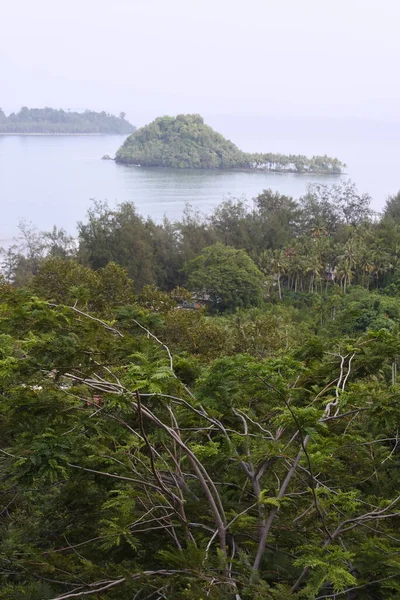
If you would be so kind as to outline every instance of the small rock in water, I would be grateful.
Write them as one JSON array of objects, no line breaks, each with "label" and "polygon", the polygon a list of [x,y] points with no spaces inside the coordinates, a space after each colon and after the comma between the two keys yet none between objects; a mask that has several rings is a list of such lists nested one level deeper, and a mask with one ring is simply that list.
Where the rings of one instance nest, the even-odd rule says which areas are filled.
[{"label": "small rock in water", "polygon": [[102,160],[115,160],[107,154],[105,154],[102,158]]}]

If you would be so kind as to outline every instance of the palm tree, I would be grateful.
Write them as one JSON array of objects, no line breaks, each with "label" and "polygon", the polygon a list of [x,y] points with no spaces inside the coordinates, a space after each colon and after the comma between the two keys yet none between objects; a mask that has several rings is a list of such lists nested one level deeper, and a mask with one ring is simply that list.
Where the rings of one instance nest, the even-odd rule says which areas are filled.
[{"label": "palm tree", "polygon": [[343,249],[343,253],[338,256],[337,274],[338,273],[343,291],[345,292],[347,285],[351,285],[352,280],[359,262],[359,244],[356,237],[352,235],[346,243]]},{"label": "palm tree", "polygon": [[365,283],[366,278],[366,286],[369,290],[370,277],[374,271],[374,265],[369,252],[361,255],[359,265],[362,273],[361,278],[361,283],[364,287]]},{"label": "palm tree", "polygon": [[382,275],[392,268],[393,266],[390,261],[389,255],[385,252],[380,252],[379,250],[375,250],[372,254],[371,258],[373,266],[372,274],[375,276],[376,282],[376,287],[379,288],[379,279],[381,275]]},{"label": "palm tree", "polygon": [[297,244],[293,247],[289,249],[286,249],[286,253],[288,266],[287,268],[288,278],[288,289],[294,289],[295,292],[302,289],[302,274],[304,271],[304,258],[301,246]]},{"label": "palm tree", "polygon": [[260,269],[267,275],[272,275],[278,286],[278,296],[281,301],[282,299],[281,277],[287,272],[288,264],[288,259],[283,250],[279,249],[274,251],[266,250],[261,254],[259,262]]},{"label": "palm tree", "polygon": [[345,294],[347,285],[351,285],[352,278],[354,273],[352,267],[351,260],[347,257],[341,257],[338,263],[337,267],[337,271],[340,282],[342,289]]}]

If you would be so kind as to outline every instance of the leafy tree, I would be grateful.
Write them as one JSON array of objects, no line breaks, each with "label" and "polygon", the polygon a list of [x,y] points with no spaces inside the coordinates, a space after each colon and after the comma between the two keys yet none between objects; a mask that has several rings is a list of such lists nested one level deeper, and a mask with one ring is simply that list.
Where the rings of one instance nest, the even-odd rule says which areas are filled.
[{"label": "leafy tree", "polygon": [[160,334],[166,342],[175,352],[179,352],[183,356],[192,356],[205,362],[222,356],[232,354],[234,346],[234,339],[232,333],[223,324],[207,318],[201,311],[187,309],[171,310],[165,317],[162,328],[160,328]]},{"label": "leafy tree", "polygon": [[245,202],[246,201],[240,199],[228,198],[216,208],[210,218],[210,225],[218,240],[226,245],[247,250],[248,252],[252,247],[252,243],[251,239],[254,234],[254,224]]},{"label": "leafy tree", "polygon": [[396,222],[400,222],[400,191],[396,194],[388,197],[386,201],[384,209],[383,214],[384,219],[390,219]]},{"label": "leafy tree", "polygon": [[189,260],[195,258],[205,247],[212,245],[218,240],[216,232],[198,211],[194,211],[191,206],[187,204],[183,213],[182,220],[177,224],[177,228],[180,242],[180,247],[185,260]]},{"label": "leafy tree", "polygon": [[255,208],[253,220],[253,225],[256,236],[259,235],[258,246],[259,251],[269,248],[277,249],[282,247],[289,243],[299,233],[300,229],[302,212],[299,204],[290,197],[269,190],[265,190],[254,199]]},{"label": "leafy tree", "polygon": [[171,309],[176,308],[177,305],[173,298],[168,294],[156,288],[156,286],[149,285],[143,287],[137,299],[139,304],[154,313],[168,313]]},{"label": "leafy tree", "polygon": [[218,243],[205,249],[194,259],[186,263],[184,268],[188,278],[186,287],[209,300],[214,309],[225,310],[259,305],[263,297],[264,287],[262,274],[245,251],[237,249]]},{"label": "leafy tree", "polygon": [[76,248],[74,240],[64,229],[58,229],[55,225],[50,232],[39,232],[35,226],[22,220],[19,224],[19,236],[13,240],[15,243],[6,250],[0,249],[0,252],[3,256],[1,267],[8,281],[20,286],[27,285],[38,270],[41,262],[45,257],[56,256],[65,258],[74,256],[76,252]]},{"label": "leafy tree", "polygon": [[47,254],[48,256],[65,258],[74,256],[76,253],[76,243],[73,237],[66,232],[63,228],[59,229],[55,225],[52,230],[42,234],[46,248]]},{"label": "leafy tree", "polygon": [[158,230],[151,221],[146,221],[138,215],[133,204],[129,203],[123,203],[115,210],[110,209],[106,203],[95,202],[93,208],[89,209],[87,222],[78,224],[79,239],[80,243],[79,252],[81,261],[94,269],[102,268],[106,266],[108,262],[115,262],[127,269],[129,275],[134,281],[138,290],[145,285],[157,283],[156,265],[153,259],[153,241],[151,233]]},{"label": "leafy tree", "polygon": [[315,156],[308,158],[303,155],[284,155],[277,153],[257,153],[248,155],[252,168],[264,170],[270,170],[280,172],[284,171],[289,172],[297,172],[301,173],[308,172],[313,173],[340,174],[346,165],[337,159],[326,156]]},{"label": "leafy tree", "polygon": [[88,308],[102,314],[111,308],[119,307],[130,303],[134,300],[133,283],[128,277],[124,269],[113,263],[109,263],[103,268],[95,271],[81,265],[74,260],[55,257],[44,260],[38,270],[31,283],[32,290],[39,296],[57,303],[61,303],[81,308]]},{"label": "leafy tree", "polygon": [[301,202],[303,210],[304,220],[303,228],[307,228],[312,231],[318,228],[325,228],[330,233],[335,232],[340,225],[347,225],[356,226],[369,221],[372,216],[372,212],[370,208],[371,197],[367,194],[360,194],[357,190],[354,183],[349,180],[330,186],[322,184],[310,184],[307,195],[303,198]]}]

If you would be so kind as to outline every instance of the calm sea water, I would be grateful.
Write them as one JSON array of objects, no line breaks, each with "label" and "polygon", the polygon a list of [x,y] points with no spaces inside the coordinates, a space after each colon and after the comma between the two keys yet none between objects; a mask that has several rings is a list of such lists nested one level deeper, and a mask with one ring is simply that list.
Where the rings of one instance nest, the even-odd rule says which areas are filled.
[{"label": "calm sea water", "polygon": [[[0,245],[8,245],[16,234],[19,219],[30,221],[42,230],[49,229],[55,224],[72,233],[76,232],[76,221],[84,219],[92,199],[107,200],[111,206],[123,201],[133,201],[142,215],[149,216],[158,221],[165,215],[172,220],[180,218],[186,202],[207,214],[227,196],[252,198],[267,187],[297,197],[305,192],[308,183],[317,181],[328,183],[339,181],[337,177],[297,175],[291,174],[148,169],[122,166],[100,158],[105,154],[113,155],[125,138],[120,136],[0,136]],[[267,150],[290,153],[316,154],[323,153],[336,156],[348,164],[346,177],[351,178],[362,192],[369,192],[373,198],[373,209],[380,210],[388,194],[397,192],[400,188],[400,125],[369,123],[367,128],[362,122],[293,122],[254,118],[245,120],[222,118],[207,119],[211,125],[217,128],[245,150]]]}]

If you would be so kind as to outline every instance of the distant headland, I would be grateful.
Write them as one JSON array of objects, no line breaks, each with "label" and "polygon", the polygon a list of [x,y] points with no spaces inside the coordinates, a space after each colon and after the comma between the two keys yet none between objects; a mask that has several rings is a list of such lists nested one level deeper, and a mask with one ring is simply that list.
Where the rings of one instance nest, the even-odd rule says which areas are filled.
[{"label": "distant headland", "polygon": [[326,156],[314,156],[310,158],[302,155],[285,155],[273,153],[251,153],[243,152],[233,143],[204,123],[203,118],[198,114],[182,115],[174,117],[166,116],[158,118],[149,124],[137,130],[128,137],[118,151],[115,159],[117,163],[147,167],[172,168],[269,170],[279,172],[332,174],[341,174],[346,165],[337,159]]},{"label": "distant headland", "polygon": [[22,107],[18,113],[12,113],[7,116],[0,108],[0,134],[7,135],[85,135],[124,134],[131,134],[137,129],[125,119],[125,113],[121,112],[118,117],[105,112],[96,112],[88,110],[83,112],[67,111],[61,109],[45,108],[32,108]]}]

